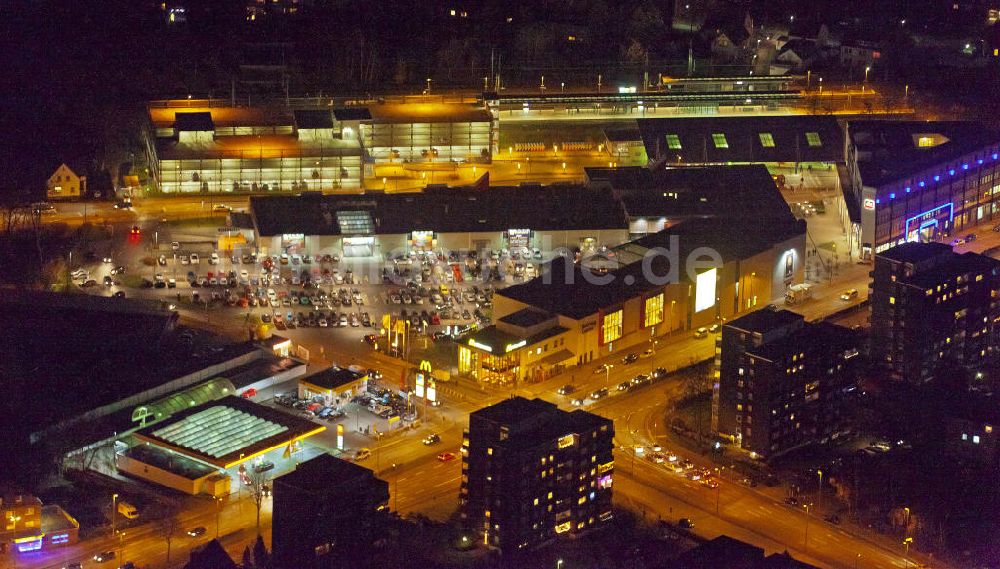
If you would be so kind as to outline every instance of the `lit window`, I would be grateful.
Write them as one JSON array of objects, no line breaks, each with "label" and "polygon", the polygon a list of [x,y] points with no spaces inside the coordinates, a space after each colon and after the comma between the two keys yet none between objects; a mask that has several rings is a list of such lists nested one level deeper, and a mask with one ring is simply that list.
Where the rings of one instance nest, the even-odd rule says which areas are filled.
[{"label": "lit window", "polygon": [[992,433],[993,428],[991,425],[987,425],[984,427],[984,431],[987,433]]},{"label": "lit window", "polygon": [[553,496],[553,493],[550,491],[547,496],[549,500],[551,500]]},{"label": "lit window", "polygon": [[979,444],[980,442],[980,436],[978,435],[973,435],[972,440],[974,444]]},{"label": "lit window", "polygon": [[662,322],[664,314],[664,294],[662,293],[655,296],[645,299],[644,316],[644,327],[652,327]]},{"label": "lit window", "polygon": [[961,437],[963,441],[967,441],[968,440],[968,436],[967,433],[963,433]]},{"label": "lit window", "polygon": [[667,144],[669,149],[674,150],[678,150],[682,149],[681,143],[677,134],[667,134],[666,137]]},{"label": "lit window", "polygon": [[759,133],[760,142],[763,147],[768,148],[774,148],[775,144],[772,133]]},{"label": "lit window", "polygon": [[493,454],[493,449],[492,447],[488,447],[487,452],[488,455],[492,456]]},{"label": "lit window", "polygon": [[623,332],[622,325],[622,310],[620,310],[604,315],[602,325],[602,336],[603,344],[608,344],[620,338]]},{"label": "lit window", "polygon": [[533,503],[533,505],[537,506],[539,504],[539,500],[538,498],[534,498]]},{"label": "lit window", "polygon": [[563,533],[569,531],[571,528],[571,522],[565,522],[555,526],[555,533]]},{"label": "lit window", "polygon": [[813,132],[807,132],[806,134],[807,142],[810,147],[822,147],[822,142],[819,133]]},{"label": "lit window", "polygon": [[725,149],[729,148],[728,142],[724,133],[713,133],[712,135],[713,143],[717,149]]},{"label": "lit window", "polygon": [[895,298],[892,296],[890,296],[889,299],[889,303],[892,305],[896,304],[895,303]]}]

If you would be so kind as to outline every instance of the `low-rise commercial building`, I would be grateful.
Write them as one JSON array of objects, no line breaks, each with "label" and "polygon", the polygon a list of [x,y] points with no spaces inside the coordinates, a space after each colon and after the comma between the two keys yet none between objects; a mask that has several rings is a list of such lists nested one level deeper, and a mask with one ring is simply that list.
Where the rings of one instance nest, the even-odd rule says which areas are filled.
[{"label": "low-rise commercial building", "polygon": [[334,366],[301,378],[298,383],[298,396],[303,399],[321,396],[328,405],[339,405],[349,402],[351,398],[366,390],[369,378],[368,374],[359,372],[349,369]]},{"label": "low-rise commercial building", "polygon": [[951,375],[958,366],[973,372],[995,363],[999,354],[997,349],[1000,331],[1000,262],[988,257],[972,253],[957,254],[946,244],[909,242],[876,254],[869,300],[871,304],[871,353],[873,361],[887,369],[893,379],[914,383],[928,382],[946,368]]},{"label": "low-rise commercial building", "polygon": [[495,325],[466,336],[458,347],[458,370],[485,383],[508,385],[516,382],[540,380],[565,367],[586,363],[604,355],[641,346],[655,349],[656,337],[672,332],[708,326],[750,312],[785,296],[792,285],[803,281],[805,258],[805,222],[795,219],[763,165],[721,167],[587,169],[589,184],[596,190],[611,191],[627,216],[629,241],[576,263],[562,256],[541,267],[542,277],[496,291],[493,310]]},{"label": "low-rise commercial building", "polygon": [[385,538],[389,498],[388,483],[375,477],[372,471],[356,464],[324,454],[299,465],[294,471],[279,477],[273,482],[272,545],[272,565],[277,569],[319,569],[371,567],[375,541]]},{"label": "low-rise commercial building", "polygon": [[[529,379],[541,379],[563,366],[583,364],[612,353],[623,353],[631,349],[654,349],[657,337],[678,330],[696,329],[737,317],[784,297],[787,288],[804,277],[805,222],[747,226],[730,219],[692,219],[612,249],[607,254],[577,264],[560,257],[542,267],[542,276],[495,292],[493,314],[496,325],[471,334],[458,345],[459,372],[475,377],[480,381],[505,385]],[[689,272],[687,263],[702,254],[718,256],[700,258],[704,265]],[[610,270],[601,262],[612,259]]]},{"label": "low-rise commercial building", "polygon": [[0,523],[0,554],[11,550],[16,554],[45,550],[72,544],[78,541],[79,523],[57,505],[43,505],[42,500],[32,495],[8,490],[0,494],[0,515],[3,519]]},{"label": "low-rise commercial building", "polygon": [[1000,134],[979,123],[938,121],[888,121],[867,120],[847,122],[846,160],[848,188],[844,192],[852,196],[861,221],[852,227],[852,240],[862,258],[869,259],[895,245],[910,241],[933,241],[1000,216]]},{"label": "low-rise commercial building", "polygon": [[851,404],[857,395],[857,379],[860,343],[853,330],[827,323],[807,323],[802,316],[789,311],[765,308],[743,316],[723,325],[716,362],[719,374],[713,390],[713,430],[729,438],[741,448],[762,457],[769,458],[811,444],[822,444],[850,433],[852,428]]},{"label": "low-rise commercial building", "polygon": [[336,254],[346,258],[384,258],[387,253],[401,254],[420,251],[487,251],[539,249],[547,252],[559,248],[593,251],[625,242],[627,224],[620,205],[609,192],[570,185],[475,188],[429,188],[420,193],[402,194],[369,193],[364,195],[254,197],[250,203],[257,247],[261,253],[272,254],[287,253]]},{"label": "low-rise commercial building", "polygon": [[[247,468],[281,471],[294,463],[294,454],[301,449],[301,441],[325,430],[325,426],[254,403],[242,397],[229,396],[189,408],[166,419],[136,431],[131,437],[131,444],[116,453],[124,456],[118,461],[124,471],[155,483],[191,493],[226,494],[235,490],[209,474],[207,467],[231,480],[242,481]],[[132,451],[127,448],[145,446],[157,447],[150,451]],[[180,455],[175,461],[171,455]]]},{"label": "low-rise commercial building", "polygon": [[514,553],[540,544],[561,535],[576,535],[609,522],[612,516],[613,437],[614,427],[611,420],[580,410],[567,412],[548,402],[515,397],[471,413],[466,440],[463,444],[463,477],[461,485],[460,508],[463,521],[482,543]]}]

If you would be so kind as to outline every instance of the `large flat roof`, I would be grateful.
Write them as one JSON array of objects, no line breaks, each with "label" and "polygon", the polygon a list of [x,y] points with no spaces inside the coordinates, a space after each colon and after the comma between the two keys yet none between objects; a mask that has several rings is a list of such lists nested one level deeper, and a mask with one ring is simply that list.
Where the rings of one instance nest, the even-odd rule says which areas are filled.
[{"label": "large flat roof", "polygon": [[374,104],[367,107],[373,123],[429,123],[452,122],[491,122],[491,115],[484,105],[480,104],[425,102],[412,102],[410,103],[392,103]]},{"label": "large flat roof", "polygon": [[[843,149],[844,135],[835,117],[824,116],[754,116],[636,119],[648,157],[652,159],[661,158],[671,162],[691,163],[766,162],[835,162],[844,160]],[[741,93],[752,100],[754,93]]]},{"label": "large flat roof", "polygon": [[376,479],[373,472],[369,469],[355,463],[326,454],[321,454],[297,466],[295,470],[281,476],[275,480],[275,484],[294,488],[299,491],[319,495],[325,494],[328,488],[350,482],[370,480],[377,484],[386,485],[384,481]]},{"label": "large flat roof", "polygon": [[208,113],[211,124],[218,128],[257,126],[290,126],[296,124],[291,109],[280,106],[223,106],[161,107],[149,106],[148,110],[149,116],[155,128],[173,128],[177,122],[177,114],[202,113]]},{"label": "large flat roof", "polygon": [[232,396],[197,406],[175,415],[167,420],[137,431],[135,435],[139,440],[148,441],[184,454],[203,462],[225,468],[241,463],[267,451],[322,431],[326,428],[311,421],[260,405],[239,397]]},{"label": "large flat roof", "polygon": [[[800,220],[784,223],[771,220],[763,225],[753,219],[741,221],[737,218],[691,218],[665,230],[613,248],[608,255],[624,265],[610,271],[611,281],[605,283],[584,274],[579,266],[570,266],[567,260],[557,260],[542,266],[541,270],[549,278],[535,278],[525,283],[498,290],[497,294],[545,311],[578,320],[594,314],[603,309],[614,308],[627,300],[660,288],[665,285],[650,282],[642,260],[650,250],[672,248],[671,237],[678,238],[679,258],[688,258],[696,248],[708,247],[718,252],[723,262],[745,259],[762,252],[777,244],[805,234],[805,222]],[[651,274],[667,275],[670,269],[668,259],[662,255],[655,255],[651,262]],[[681,272],[680,279],[689,278]]]},{"label": "large flat roof", "polygon": [[872,187],[904,180],[932,167],[947,167],[948,163],[971,153],[982,151],[984,159],[989,149],[989,160],[1000,147],[1000,133],[981,123],[966,121],[920,121],[858,120],[848,122],[847,127],[851,142],[859,151],[858,166],[863,184]]},{"label": "large flat roof", "polygon": [[251,197],[250,207],[258,234],[265,236],[297,233],[317,235],[404,234],[419,230],[452,233],[516,229],[547,230],[577,229],[581,230],[624,229],[628,226],[623,211],[611,192],[570,185],[552,185],[528,187],[456,188],[428,188],[419,193],[389,194],[372,192],[355,195],[319,195]]},{"label": "large flat roof", "polygon": [[359,373],[349,369],[334,366],[301,378],[298,380],[324,389],[333,390],[351,384],[367,377],[365,374]]},{"label": "large flat roof", "polygon": [[588,181],[593,185],[609,185],[621,199],[630,218],[643,217],[705,216],[771,218],[794,219],[792,214],[766,167],[761,164],[748,165],[676,167],[669,165],[656,168],[636,167],[610,168],[585,168]]}]

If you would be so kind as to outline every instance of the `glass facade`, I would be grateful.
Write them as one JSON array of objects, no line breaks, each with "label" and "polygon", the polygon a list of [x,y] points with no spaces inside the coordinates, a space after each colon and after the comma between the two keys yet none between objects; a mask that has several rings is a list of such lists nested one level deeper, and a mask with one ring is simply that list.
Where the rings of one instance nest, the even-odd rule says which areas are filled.
[{"label": "glass facade", "polygon": [[620,338],[623,332],[623,311],[620,309],[610,313],[604,314],[602,320],[601,335],[602,345],[608,344]]},{"label": "glass facade", "polygon": [[491,138],[491,126],[489,121],[471,122],[397,123],[361,124],[362,141],[369,155],[377,162],[387,162],[393,160],[415,162],[484,161],[490,158]]},{"label": "glass facade", "polygon": [[361,155],[342,156],[340,151],[321,147],[312,149],[281,150],[270,152],[266,149],[259,150],[216,151],[200,153],[177,151],[177,158],[171,156],[160,160],[160,189],[167,193],[221,192],[290,192],[361,188]]},{"label": "glass facade", "polygon": [[664,314],[664,294],[662,293],[646,299],[644,305],[643,327],[648,328],[654,326],[663,322]]}]

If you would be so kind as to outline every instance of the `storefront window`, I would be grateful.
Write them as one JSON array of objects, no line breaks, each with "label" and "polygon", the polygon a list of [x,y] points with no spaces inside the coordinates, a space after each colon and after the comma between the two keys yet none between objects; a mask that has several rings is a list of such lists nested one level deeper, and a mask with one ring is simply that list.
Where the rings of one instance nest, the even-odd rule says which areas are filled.
[{"label": "storefront window", "polygon": [[644,327],[648,328],[659,324],[663,321],[664,313],[664,294],[662,293],[655,296],[645,299],[644,314]]},{"label": "storefront window", "polygon": [[472,358],[472,351],[467,347],[463,346],[459,346],[458,356],[459,362],[459,373],[468,373],[473,371]]},{"label": "storefront window", "polygon": [[411,234],[411,246],[416,250],[432,250],[434,247],[434,231],[413,231]]},{"label": "storefront window", "polygon": [[527,248],[529,245],[531,231],[528,229],[510,229],[507,231],[508,245],[510,249],[515,250],[513,249]]},{"label": "storefront window", "polygon": [[603,315],[601,334],[602,345],[608,344],[618,339],[622,336],[622,310],[620,309],[614,312]]},{"label": "storefront window", "polygon": [[294,254],[302,253],[304,249],[304,234],[282,234],[282,246],[287,253]]}]

